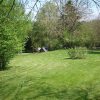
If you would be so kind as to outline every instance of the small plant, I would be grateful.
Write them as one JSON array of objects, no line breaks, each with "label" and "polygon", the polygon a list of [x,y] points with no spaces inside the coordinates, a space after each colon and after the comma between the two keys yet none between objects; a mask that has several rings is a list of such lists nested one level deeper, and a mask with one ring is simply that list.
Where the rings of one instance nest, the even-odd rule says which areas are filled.
[{"label": "small plant", "polygon": [[87,48],[83,47],[74,47],[76,48],[72,48],[68,50],[68,54],[71,59],[82,59],[86,57],[87,52]]}]

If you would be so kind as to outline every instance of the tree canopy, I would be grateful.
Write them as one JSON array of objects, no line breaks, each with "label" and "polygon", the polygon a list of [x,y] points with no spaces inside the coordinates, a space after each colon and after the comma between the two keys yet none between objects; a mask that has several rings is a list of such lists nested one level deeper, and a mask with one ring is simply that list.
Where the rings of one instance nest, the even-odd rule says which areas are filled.
[{"label": "tree canopy", "polygon": [[[1,12],[0,17],[0,69],[4,69],[7,64],[9,61],[16,53],[21,52],[24,46],[25,38],[26,40],[28,32],[31,28],[31,22],[28,18],[25,13],[25,10],[23,6],[21,4],[21,7],[19,1],[16,1],[16,6],[14,6],[14,8],[10,11],[12,12],[9,12],[11,8],[10,7],[13,0],[9,0],[7,1],[3,1],[1,5],[0,3],[0,14]],[[7,13],[8,12],[10,13]]]}]

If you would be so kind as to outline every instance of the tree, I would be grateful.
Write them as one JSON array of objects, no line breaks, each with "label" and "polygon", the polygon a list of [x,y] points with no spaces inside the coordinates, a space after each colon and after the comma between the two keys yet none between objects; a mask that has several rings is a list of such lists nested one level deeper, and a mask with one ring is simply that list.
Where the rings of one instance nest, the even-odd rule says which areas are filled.
[{"label": "tree", "polygon": [[65,13],[61,15],[62,24],[64,28],[64,30],[66,30],[70,32],[74,32],[77,28],[78,24],[79,26],[79,21],[81,17],[81,16],[77,8],[76,8],[71,0],[70,0],[64,5],[63,9],[63,13]]},{"label": "tree", "polygon": [[46,42],[46,36],[45,27],[38,22],[36,22],[38,21],[34,22],[32,30],[32,32],[30,32],[29,36],[32,42],[32,45],[33,51],[37,51],[37,48],[40,47],[45,46]]},{"label": "tree", "polygon": [[91,21],[85,22],[81,22],[80,28],[77,30],[76,30],[74,34],[75,34],[75,37],[74,37],[78,42],[78,44],[79,42],[81,46],[85,46],[89,48],[97,47],[98,45],[98,48],[100,44],[99,40],[100,42],[100,35],[99,37],[100,31],[99,32],[100,24],[99,26],[100,22],[99,19],[96,19]]},{"label": "tree", "polygon": [[74,34],[75,36],[74,32],[79,28],[80,24],[80,20],[82,15],[81,14],[79,11],[78,7],[77,9],[76,7],[73,3],[72,0],[69,0],[63,7],[61,16],[59,21],[59,25],[60,29],[59,27],[61,34],[62,32],[62,36],[60,37],[60,41],[61,40],[64,47],[67,47],[65,46],[69,47],[73,47],[75,43],[75,39]]},{"label": "tree", "polygon": [[100,47],[100,19],[99,18],[95,20],[94,19],[92,27],[94,30],[94,35],[95,41],[94,42],[94,46],[96,46]]},{"label": "tree", "polygon": [[58,35],[57,31],[57,27],[58,17],[59,19],[58,14],[58,12],[57,7],[54,2],[47,2],[47,3],[43,5],[43,6],[39,11],[36,16],[36,22],[34,22],[32,35],[30,36],[32,36],[32,40],[34,44],[38,44],[37,46],[43,47],[41,46],[47,46],[50,50],[55,48],[56,45],[58,41],[56,39]]},{"label": "tree", "polygon": [[0,13],[1,11],[0,20],[0,68],[1,70],[6,68],[7,64],[8,64],[10,59],[16,54],[19,52],[21,52],[24,46],[25,39],[27,38],[27,33],[31,28],[31,23],[30,21],[25,14],[25,11],[23,7],[19,5],[19,3],[20,2],[16,1],[16,5],[12,10],[10,13],[10,14],[7,18],[7,13],[5,12],[8,12],[11,4],[11,2],[10,4],[11,0],[9,1],[10,0],[3,2],[0,6]]}]

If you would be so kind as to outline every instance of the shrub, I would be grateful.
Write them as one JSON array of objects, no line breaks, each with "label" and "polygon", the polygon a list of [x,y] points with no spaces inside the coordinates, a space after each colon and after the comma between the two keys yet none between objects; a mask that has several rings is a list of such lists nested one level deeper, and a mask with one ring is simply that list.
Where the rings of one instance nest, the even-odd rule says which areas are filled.
[{"label": "shrub", "polygon": [[[1,70],[5,69],[11,58],[15,56],[18,52],[21,52],[24,46],[25,41],[28,36],[28,32],[31,28],[31,22],[29,18],[25,15],[25,10],[22,8],[24,7],[19,5],[19,0],[16,0],[16,2],[14,6],[14,9],[12,9],[9,15],[10,16],[7,16],[7,12],[10,10],[8,9],[3,8],[4,4],[1,4],[0,7],[0,14],[1,12],[0,21],[0,70]],[[10,7],[12,3],[11,4],[12,0],[6,0],[5,2],[5,6],[9,6]]]},{"label": "shrub", "polygon": [[9,31],[5,32],[5,30],[3,30],[3,31],[0,35],[1,36],[0,39],[0,70],[1,70],[5,69],[10,59],[17,53],[22,50],[21,44],[23,43],[19,43],[21,42],[17,39],[16,34],[12,33],[14,34],[7,32]]},{"label": "shrub", "polygon": [[68,50],[68,55],[69,55],[71,59],[80,59],[85,58],[87,53],[87,49],[84,47],[74,47],[76,48],[72,48]]}]

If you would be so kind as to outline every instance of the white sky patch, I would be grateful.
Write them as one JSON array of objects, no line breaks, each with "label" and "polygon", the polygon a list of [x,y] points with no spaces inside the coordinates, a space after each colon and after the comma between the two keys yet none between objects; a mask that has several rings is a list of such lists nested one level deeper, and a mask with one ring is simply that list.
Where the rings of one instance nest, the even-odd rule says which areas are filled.
[{"label": "white sky patch", "polygon": [[30,11],[31,13],[32,20],[34,20],[36,16],[37,13],[40,9],[45,3],[45,2],[49,0],[40,0],[40,3],[39,1],[36,3],[37,0],[29,0],[26,5],[25,7],[26,13],[27,15]]}]

